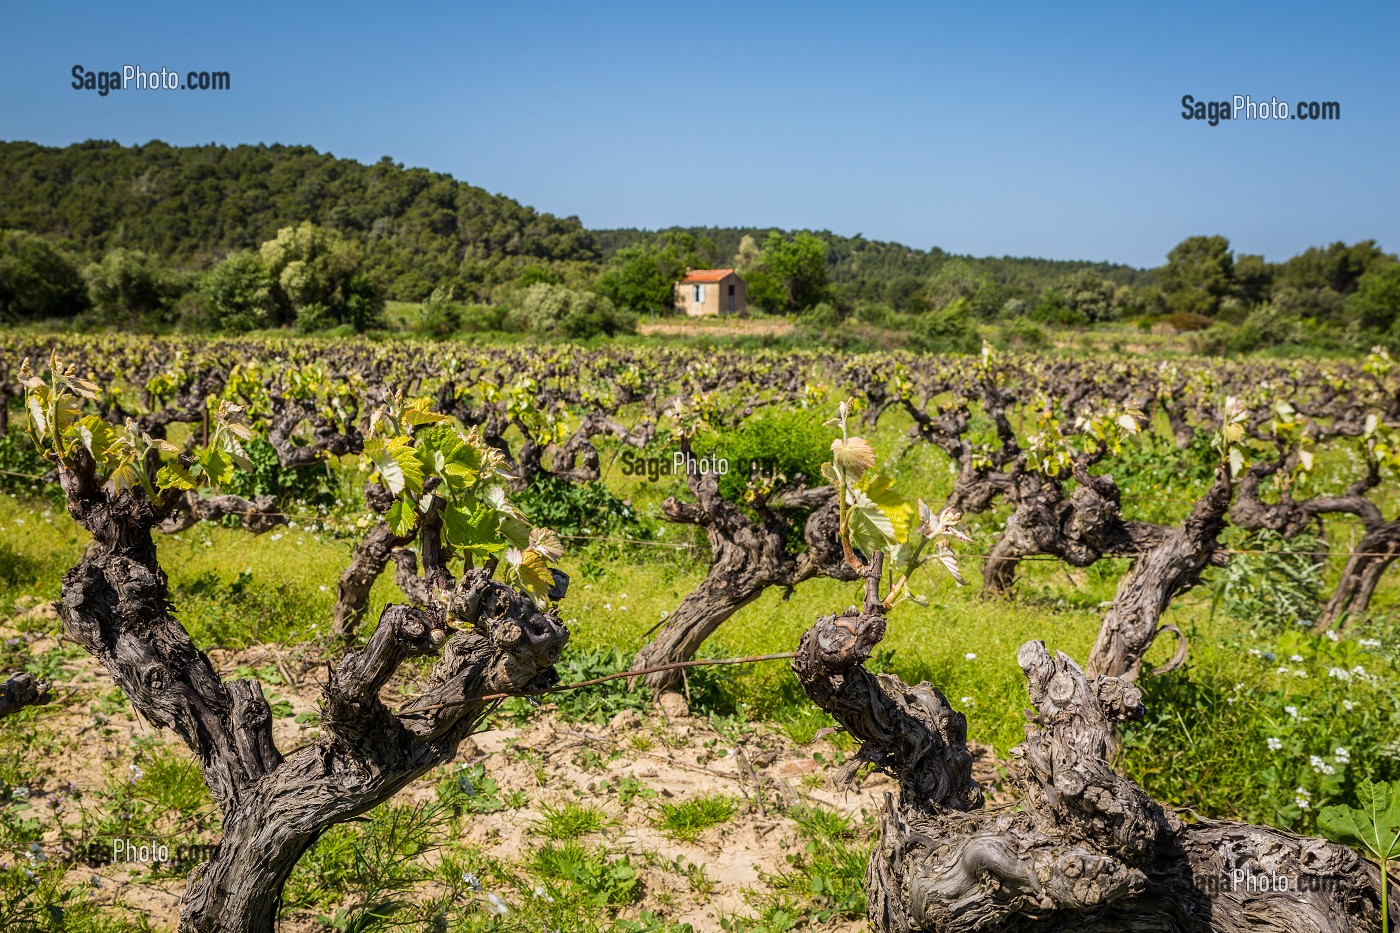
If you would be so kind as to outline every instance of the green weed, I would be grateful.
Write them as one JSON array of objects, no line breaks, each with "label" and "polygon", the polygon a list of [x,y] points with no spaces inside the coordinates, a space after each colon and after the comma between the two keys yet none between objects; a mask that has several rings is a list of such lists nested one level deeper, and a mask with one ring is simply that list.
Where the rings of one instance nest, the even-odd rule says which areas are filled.
[{"label": "green weed", "polygon": [[652,825],[665,835],[678,841],[693,842],[707,829],[730,820],[738,810],[738,801],[733,797],[719,793],[712,793],[676,803],[662,803],[657,806],[657,812],[652,818]]}]

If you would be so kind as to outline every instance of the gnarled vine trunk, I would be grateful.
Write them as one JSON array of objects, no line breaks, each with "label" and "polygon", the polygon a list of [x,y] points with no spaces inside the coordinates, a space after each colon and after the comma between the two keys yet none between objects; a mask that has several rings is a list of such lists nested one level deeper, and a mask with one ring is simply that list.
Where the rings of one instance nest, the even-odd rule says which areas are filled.
[{"label": "gnarled vine trunk", "polygon": [[[632,666],[636,670],[690,659],[702,643],[737,611],[755,600],[770,586],[790,587],[821,574],[847,580],[856,578],[840,550],[838,505],[832,487],[790,489],[755,502],[758,521],[721,497],[714,476],[691,477],[689,483],[698,500],[691,504],[668,497],[662,508],[669,520],[704,526],[711,548],[712,562],[704,580],[685,597],[655,638],[635,655]],[[799,554],[789,553],[790,514],[810,511],[804,526],[805,549]],[[644,684],[658,692],[680,683],[680,671],[670,670],[645,675]]]},{"label": "gnarled vine trunk", "polygon": [[[862,745],[854,766],[869,761],[898,780],[898,797],[888,797],[880,821],[880,838],[867,869],[868,918],[876,933],[1124,933],[1130,931],[1197,933],[1376,933],[1380,928],[1379,871],[1344,847],[1266,827],[1212,820],[1185,822],[1107,764],[1115,723],[1142,716],[1141,694],[1129,681],[1110,676],[1088,677],[1064,654],[1052,657],[1041,642],[1028,642],[1017,652],[1033,707],[1016,775],[1022,796],[1020,806],[984,809],[966,742],[966,720],[937,688],[926,683],[911,687],[890,674],[873,674],[863,665],[884,635],[886,618],[871,584],[864,608],[822,618],[803,636],[792,667],[808,696],[841,723]],[[1288,891],[1272,890],[1278,878],[1288,879]]]},{"label": "gnarled vine trunk", "polygon": [[1333,594],[1319,615],[1314,630],[1320,631],[1346,624],[1365,615],[1381,577],[1400,555],[1400,521],[1370,524],[1344,566]]},{"label": "gnarled vine trunk", "polygon": [[[329,826],[368,811],[435,766],[452,759],[461,740],[475,728],[483,711],[482,694],[540,689],[558,681],[552,668],[569,636],[556,614],[539,612],[527,598],[492,580],[485,568],[466,572],[447,608],[388,607],[363,650],[346,655],[323,686],[323,728],[318,740],[284,758],[272,741],[272,714],[256,680],[223,681],[172,614],[166,577],[158,563],[151,531],[171,513],[134,492],[112,493],[97,483],[91,459],[79,448],[77,468],[59,470],[71,515],[94,536],[86,555],[64,577],[60,612],[65,632],[98,659],[148,722],[175,731],[194,753],[222,818],[223,835],[212,858],[194,871],[180,907],[183,933],[272,933],[282,888],[298,859]],[[442,650],[442,657],[417,698],[395,714],[378,694],[404,660]]]},{"label": "gnarled vine trunk", "polygon": [[13,714],[26,707],[45,704],[52,700],[48,683],[27,673],[15,673],[0,683],[0,718]]},{"label": "gnarled vine trunk", "polygon": [[1176,626],[1160,626],[1161,617],[1176,594],[1196,583],[1205,567],[1226,557],[1219,550],[1218,537],[1225,525],[1225,516],[1231,505],[1232,486],[1229,468],[1223,464],[1218,467],[1212,487],[1198,500],[1181,526],[1169,530],[1160,541],[1140,556],[1119,584],[1116,596],[1102,623],[1086,669],[1091,677],[1108,676],[1136,679],[1147,651],[1162,631],[1172,631],[1178,638],[1177,652],[1163,670],[1178,665],[1185,659],[1186,643]]}]

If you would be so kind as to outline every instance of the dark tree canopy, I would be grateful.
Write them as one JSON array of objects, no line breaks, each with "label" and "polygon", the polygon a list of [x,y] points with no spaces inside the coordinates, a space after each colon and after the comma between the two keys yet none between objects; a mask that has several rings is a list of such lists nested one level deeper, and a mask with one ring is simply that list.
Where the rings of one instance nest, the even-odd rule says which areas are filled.
[{"label": "dark tree canopy", "polygon": [[107,141],[92,141],[56,149],[27,142],[0,142],[0,225],[71,241],[82,259],[95,261],[117,247],[147,251],[170,264],[208,268],[232,251],[255,249],[285,227],[308,221],[342,234],[363,247],[376,274],[395,298],[422,299],[443,282],[490,283],[513,280],[523,269],[538,262],[597,261],[599,253],[593,237],[576,218],[557,218],[427,169],[407,168],[386,158],[371,166],[299,146],[173,147],[159,141],[129,148]]},{"label": "dark tree canopy", "polygon": [[55,247],[42,237],[20,230],[0,230],[0,320],[12,321],[53,317],[70,317],[87,308],[87,294],[83,279],[75,265]]}]

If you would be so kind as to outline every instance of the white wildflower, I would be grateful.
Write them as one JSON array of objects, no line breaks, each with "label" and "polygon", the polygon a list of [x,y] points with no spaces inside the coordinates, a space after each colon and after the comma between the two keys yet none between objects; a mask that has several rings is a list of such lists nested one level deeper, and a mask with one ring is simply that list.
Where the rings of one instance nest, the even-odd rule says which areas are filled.
[{"label": "white wildflower", "polygon": [[1333,755],[1336,761],[1341,764],[1348,764],[1350,760],[1348,750],[1344,747],[1339,746],[1334,749]]},{"label": "white wildflower", "polygon": [[1265,741],[1269,750],[1274,751],[1282,750],[1282,741],[1278,738],[1274,737],[1270,737]]},{"label": "white wildflower", "polygon": [[1321,774],[1330,775],[1335,773],[1335,768],[1327,763],[1323,758],[1315,755],[1310,755],[1310,765],[1315,772]]}]

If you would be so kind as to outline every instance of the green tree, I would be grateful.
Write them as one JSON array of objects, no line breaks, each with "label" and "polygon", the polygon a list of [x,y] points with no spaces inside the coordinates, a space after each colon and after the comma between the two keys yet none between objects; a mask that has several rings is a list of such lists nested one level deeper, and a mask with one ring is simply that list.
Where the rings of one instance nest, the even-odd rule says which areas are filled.
[{"label": "green tree", "polygon": [[1377,266],[1359,278],[1356,290],[1346,299],[1346,308],[1350,316],[1359,321],[1364,328],[1393,329],[1400,318],[1400,262]]},{"label": "green tree", "polygon": [[82,271],[92,306],[110,319],[118,317],[132,318],[145,323],[170,323],[174,303],[184,289],[182,283],[155,258],[140,250],[117,248],[107,253],[100,262],[90,264]]},{"label": "green tree", "polygon": [[915,332],[926,351],[972,353],[980,349],[980,339],[972,318],[970,304],[966,298],[960,297],[940,308],[931,310],[919,317],[915,327]]},{"label": "green tree", "polygon": [[954,257],[943,263],[928,285],[925,294],[928,305],[934,309],[941,309],[960,299],[966,301],[968,311],[976,316],[986,318],[995,315],[1003,306],[1007,297],[1002,290],[987,273],[961,257]]},{"label": "green tree", "polygon": [[1083,269],[1062,284],[1059,292],[1067,306],[1091,323],[1107,321],[1116,317],[1117,311],[1115,300],[1116,289],[1112,282],[1090,269]]},{"label": "green tree", "polygon": [[364,256],[360,246],[339,234],[303,221],[299,226],[282,228],[274,239],[264,242],[259,250],[259,259],[269,277],[280,324],[295,323],[304,330],[347,324],[359,332],[382,323],[384,297],[364,268]]},{"label": "green tree", "polygon": [[667,231],[659,239],[619,249],[598,279],[597,292],[622,310],[637,314],[675,311],[675,286],[689,270],[704,266],[701,245],[692,234],[682,231]]},{"label": "green tree", "polygon": [[911,313],[920,309],[919,300],[925,285],[924,280],[914,275],[903,275],[889,281],[885,286],[884,295],[885,301],[896,310],[902,313]]},{"label": "green tree", "polygon": [[524,269],[516,279],[516,285],[521,288],[527,288],[537,283],[561,284],[562,278],[556,270],[547,266],[533,265]]},{"label": "green tree", "polygon": [[235,252],[203,276],[198,285],[198,291],[203,307],[205,324],[212,330],[237,333],[274,325],[279,318],[271,277],[257,255],[247,252]]},{"label": "green tree", "polygon": [[1211,316],[1219,311],[1221,300],[1231,291],[1233,260],[1228,239],[1222,236],[1195,236],[1187,238],[1170,251],[1167,263],[1161,270],[1162,287],[1171,310]]},{"label": "green tree", "polygon": [[519,312],[531,331],[580,338],[585,338],[601,334],[612,336],[621,333],[632,333],[635,329],[635,317],[626,311],[619,311],[609,299],[592,292],[572,289],[565,286],[539,283],[525,290],[519,297]]},{"label": "green tree", "polygon": [[44,238],[19,230],[0,230],[0,318],[13,321],[51,317],[70,317],[84,310],[88,303],[86,287],[78,270],[65,256]]},{"label": "green tree", "polygon": [[827,293],[827,265],[828,251],[825,241],[809,233],[798,233],[790,241],[777,231],[770,231],[761,254],[763,269],[782,290],[785,300],[785,310],[799,312],[812,308],[823,300]]},{"label": "green tree", "polygon": [[1262,256],[1246,254],[1235,256],[1232,269],[1232,293],[1244,306],[1251,306],[1267,300],[1270,294],[1274,275],[1274,267],[1267,263]]},{"label": "green tree", "polygon": [[760,261],[761,252],[753,235],[746,234],[741,237],[738,248],[732,260],[733,268],[742,276],[757,266]]},{"label": "green tree", "polygon": [[1034,320],[1049,324],[1075,326],[1087,323],[1087,317],[1070,303],[1062,292],[1055,288],[1047,288],[1043,293],[1040,300],[1028,316]]},{"label": "green tree", "polygon": [[1394,262],[1395,258],[1381,251],[1371,239],[1350,245],[1337,241],[1326,247],[1312,247],[1278,266],[1273,294],[1276,304],[1290,312],[1303,316],[1334,319],[1342,315],[1346,308],[1346,298],[1357,289],[1362,278],[1373,269]]},{"label": "green tree", "polygon": [[1383,252],[1372,239],[1348,245],[1338,240],[1326,247],[1312,247],[1284,262],[1278,269],[1278,285],[1306,291],[1327,288],[1340,295],[1346,295],[1355,290],[1361,278],[1375,266],[1394,261],[1394,257]]}]

